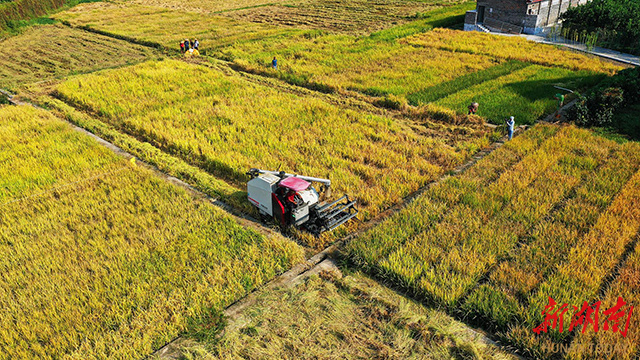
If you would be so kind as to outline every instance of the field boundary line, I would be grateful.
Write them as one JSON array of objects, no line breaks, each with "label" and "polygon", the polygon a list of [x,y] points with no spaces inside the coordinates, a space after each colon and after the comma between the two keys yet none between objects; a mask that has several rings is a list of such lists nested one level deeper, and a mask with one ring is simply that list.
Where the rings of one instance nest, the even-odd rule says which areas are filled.
[{"label": "field boundary line", "polygon": [[[339,240],[341,246],[358,236],[370,230],[388,218],[402,210],[408,206],[420,196],[434,186],[440,183],[450,177],[459,175],[467,170],[479,161],[504,145],[508,141],[506,135],[488,147],[480,151],[473,156],[466,162],[460,165],[441,177],[424,185],[412,193],[403,198],[400,202],[384,210],[350,234]],[[517,136],[530,128],[530,125],[519,125],[514,132],[514,136]]]},{"label": "field boundary line", "polygon": [[[260,221],[247,214],[242,213],[220,200],[208,195],[182,180],[163,172],[158,168],[133,155],[112,143],[87,130],[72,123],[66,119],[55,116],[71,126],[73,130],[89,136],[105,147],[127,160],[135,159],[136,163],[150,170],[158,176],[171,183],[188,191],[195,197],[206,200],[218,208],[222,210],[234,218],[240,225],[252,228],[257,231],[264,234],[280,234],[286,237],[285,235],[268,227],[262,225]],[[46,111],[48,110],[30,102],[14,99],[14,95],[0,88],[0,92],[8,97],[9,102],[15,105],[29,106]]]},{"label": "field boundary line", "polygon": [[68,27],[73,29],[77,29],[111,38],[125,41],[162,51],[167,55],[173,55],[172,50],[169,48],[159,43],[143,40],[137,39],[137,38],[124,35],[121,35],[98,29],[91,27],[87,25],[74,25],[70,22],[66,20],[60,20],[60,23]]},{"label": "field boundary line", "polygon": [[611,272],[604,277],[600,286],[597,292],[599,298],[593,299],[598,300],[605,297],[606,293],[614,282],[618,279],[620,271],[625,265],[629,257],[633,254],[637,247],[640,243],[640,231],[639,229],[632,241],[628,244],[626,246],[618,262],[614,267]]}]

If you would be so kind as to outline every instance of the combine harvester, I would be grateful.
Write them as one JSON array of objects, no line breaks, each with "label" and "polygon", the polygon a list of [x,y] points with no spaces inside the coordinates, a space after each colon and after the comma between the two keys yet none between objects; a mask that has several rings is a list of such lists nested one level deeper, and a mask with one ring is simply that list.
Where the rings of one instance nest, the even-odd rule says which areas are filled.
[{"label": "combine harvester", "polygon": [[257,169],[251,169],[247,173],[251,178],[247,185],[248,200],[257,207],[263,218],[272,218],[285,229],[292,225],[304,229],[317,236],[324,231],[330,231],[345,223],[356,216],[358,212],[355,206],[356,200],[350,200],[347,194],[330,203],[319,203],[320,196],[317,190],[312,186],[311,182],[321,183],[320,191],[327,199],[330,195],[331,180],[296,175],[283,172],[269,171]]}]

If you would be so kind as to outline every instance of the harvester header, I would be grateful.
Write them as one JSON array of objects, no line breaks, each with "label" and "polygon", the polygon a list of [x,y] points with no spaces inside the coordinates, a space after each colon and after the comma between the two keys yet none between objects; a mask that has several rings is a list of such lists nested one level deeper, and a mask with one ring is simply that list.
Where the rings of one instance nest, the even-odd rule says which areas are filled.
[{"label": "harvester header", "polygon": [[259,211],[262,216],[273,218],[279,224],[284,228],[291,226],[303,228],[316,235],[326,231],[330,231],[356,217],[359,211],[355,208],[356,200],[350,200],[347,194],[334,201],[327,203],[320,203],[320,194],[311,183],[321,183],[319,190],[327,199],[331,194],[331,180],[281,172],[256,169],[251,169],[247,173],[251,178],[247,185],[248,199]]}]

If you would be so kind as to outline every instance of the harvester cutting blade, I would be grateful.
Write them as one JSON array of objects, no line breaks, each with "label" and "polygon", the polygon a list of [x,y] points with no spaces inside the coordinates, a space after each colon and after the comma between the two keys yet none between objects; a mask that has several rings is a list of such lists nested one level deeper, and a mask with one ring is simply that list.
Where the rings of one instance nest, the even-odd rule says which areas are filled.
[{"label": "harvester cutting blade", "polygon": [[[355,207],[356,201],[351,201],[347,195],[344,196],[328,204],[323,205],[316,208],[317,222],[318,220],[321,231],[330,231],[343,224],[357,215],[358,211]],[[346,199],[343,203],[342,201]]]}]

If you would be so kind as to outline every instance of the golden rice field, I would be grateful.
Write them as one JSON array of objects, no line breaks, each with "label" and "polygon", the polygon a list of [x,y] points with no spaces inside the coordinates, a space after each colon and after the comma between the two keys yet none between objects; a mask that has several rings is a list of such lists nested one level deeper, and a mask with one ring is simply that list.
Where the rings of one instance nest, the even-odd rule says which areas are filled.
[{"label": "golden rice field", "polygon": [[384,0],[380,1],[362,0],[293,0],[265,5],[225,12],[224,15],[241,20],[285,26],[300,29],[320,29],[329,31],[359,35],[364,35],[376,31],[400,25],[417,19],[423,14],[433,10],[462,3],[465,0],[447,0],[443,1],[423,0]]},{"label": "golden rice field", "polygon": [[[465,3],[455,5],[438,3],[441,8],[420,14],[413,21],[365,35],[332,34],[316,30],[303,30],[304,26],[277,27],[265,20],[265,24],[217,15],[194,13],[130,3],[97,3],[81,5],[56,17],[75,26],[81,26],[177,50],[180,39],[198,37],[206,54],[229,61],[235,69],[278,78],[293,84],[327,92],[337,92],[350,95],[354,92],[370,96],[373,103],[400,106],[407,103],[417,106],[431,105],[442,106],[463,114],[469,102],[478,101],[481,105],[479,114],[492,123],[499,123],[512,114],[518,123],[529,124],[555,110],[554,85],[578,90],[587,88],[621,68],[608,62],[514,37],[504,37],[436,28],[442,26],[453,26],[461,21],[460,15],[473,4]],[[272,9],[267,6],[240,11],[254,14]],[[270,65],[274,56],[279,59],[279,70],[273,70]],[[303,11],[313,12],[313,5],[302,4]],[[322,1],[322,11],[333,6]],[[175,36],[174,28],[181,28],[181,36]],[[286,11],[297,12],[292,4]],[[327,15],[330,21],[340,19]],[[324,20],[314,14],[311,18]],[[374,24],[385,23],[375,19]]]},{"label": "golden rice field", "polygon": [[203,66],[172,60],[149,62],[124,69],[111,70],[70,79],[57,87],[56,96],[73,106],[94,115],[121,131],[133,136],[210,173],[243,191],[247,178],[245,174],[250,168],[281,169],[291,172],[332,179],[334,194],[346,193],[358,199],[362,219],[366,220],[464,161],[489,142],[487,129],[481,126],[447,127],[427,122],[420,124],[338,107],[314,96],[305,96],[267,87]]},{"label": "golden rice field", "polygon": [[[349,245],[349,253],[358,264],[407,289],[425,301],[444,306],[456,313],[491,330],[521,350],[535,357],[551,357],[549,344],[560,344],[569,334],[538,336],[531,331],[542,322],[542,311],[551,295],[558,302],[581,306],[584,301],[593,302],[600,299],[599,291],[622,257],[626,247],[635,242],[640,228],[640,144],[628,142],[622,145],[570,126],[561,127],[538,125],[479,162],[466,173],[442,181],[382,225],[361,236]],[[638,296],[633,287],[621,294],[613,284],[609,291],[632,300]]]},{"label": "golden rice field", "polygon": [[[530,123],[553,111],[555,103],[553,96],[557,91],[553,85],[574,89],[584,89],[598,82],[606,74],[611,74],[621,67],[582,55],[556,49],[552,46],[530,43],[522,39],[442,29],[437,29],[395,41],[396,36],[403,37],[412,33],[402,34],[402,26],[363,37],[340,35],[309,36],[305,33],[282,38],[248,42],[220,50],[221,57],[234,62],[235,66],[243,70],[280,78],[298,85],[335,91],[353,91],[374,96],[391,96],[418,106],[431,103],[442,105],[463,114],[470,102],[477,101],[482,105],[478,114],[498,124],[507,116],[514,115],[519,123]],[[488,44],[477,51],[464,51],[452,46],[425,46],[420,39],[424,36],[428,45],[428,36],[441,38],[455,44],[459,41],[464,44],[477,40]],[[268,66],[273,55],[279,58],[279,68],[276,72]],[[536,54],[550,54],[531,60]]]},{"label": "golden rice field", "polygon": [[22,106],[0,108],[0,157],[5,165],[0,170],[0,267],[3,275],[0,279],[0,344],[3,358],[13,359],[102,358],[142,358],[193,326],[203,322],[215,322],[223,308],[302,259],[302,252],[298,246],[278,235],[265,235],[243,227],[218,209],[159,178],[148,170],[122,159],[45,111]]},{"label": "golden rice field", "polygon": [[[601,300],[603,310],[612,306],[620,296],[634,306],[640,297],[640,143],[618,143],[577,127],[537,124],[457,175],[451,173],[501,134],[463,116],[470,101],[479,101],[481,118],[495,124],[514,114],[518,123],[532,123],[556,110],[554,85],[583,91],[621,68],[609,62],[514,37],[502,37],[454,30],[474,2],[419,0],[248,0],[220,1],[135,0],[85,3],[52,16],[64,23],[29,27],[20,34],[0,41],[0,87],[16,91],[50,110],[0,105],[0,332],[0,358],[31,359],[143,358],[179,335],[193,336],[202,343],[183,349],[185,358],[310,358],[326,356],[408,358],[505,358],[492,346],[482,346],[451,329],[452,319],[422,305],[445,309],[452,316],[492,332],[493,337],[530,358],[635,359],[640,356],[637,313],[631,322],[629,337],[604,331],[533,333],[550,298],[576,306]],[[405,291],[424,304],[419,306],[360,276],[313,278],[297,287],[264,292],[246,314],[256,325],[231,326],[223,333],[222,309],[304,258],[300,247],[280,235],[247,229],[212,204],[170,184],[145,167],[126,161],[70,127],[62,118],[88,130],[245,214],[254,211],[246,200],[246,170],[255,167],[329,178],[336,197],[345,193],[358,199],[359,219],[366,222],[430,182],[444,177],[402,209],[348,243],[344,255],[356,266]],[[203,58],[186,61],[160,58],[155,48],[177,52],[180,39],[200,39]],[[359,227],[356,222],[322,239],[297,238],[317,248]],[[620,345],[614,352],[598,353],[593,346]],[[274,56],[280,61],[278,71],[269,66]]]},{"label": "golden rice field", "polygon": [[96,2],[79,5],[67,11],[56,14],[52,17],[74,26],[82,27],[133,40],[150,45],[159,46],[179,52],[179,42],[186,38],[199,40],[201,53],[205,53],[222,46],[228,46],[242,42],[281,36],[287,33],[287,30],[261,24],[239,21],[223,16],[173,10],[167,8],[129,3]]},{"label": "golden rice field", "polygon": [[146,47],[60,25],[42,25],[29,28],[18,36],[10,37],[0,41],[0,88],[9,89],[16,89],[25,84],[60,78],[67,76],[96,70],[133,64],[149,59],[158,57],[153,51]]},{"label": "golden rice field", "polygon": [[545,66],[561,67],[573,70],[587,70],[612,74],[621,68],[612,63],[600,60],[596,57],[590,57],[580,53],[568,51],[558,47],[538,44],[520,37],[502,37],[480,32],[466,32],[442,28],[438,28],[431,31],[414,35],[400,41],[415,46],[433,48],[449,51],[483,55],[506,60],[517,60]]},{"label": "golden rice field", "polygon": [[230,11],[240,9],[247,9],[259,7],[270,6],[278,4],[287,4],[293,2],[290,0],[234,0],[230,1],[208,0],[201,0],[196,2],[179,0],[133,0],[132,3],[142,5],[166,8],[168,9],[188,12],[211,13],[216,13]]},{"label": "golden rice field", "polygon": [[180,349],[184,358],[193,359],[328,359],[339,357],[345,359],[449,359],[453,358],[512,359],[516,358],[500,350],[494,345],[484,343],[477,333],[438,310],[427,308],[398,294],[357,272],[342,275],[336,268],[310,277],[292,287],[284,286],[260,292],[254,304],[242,311],[239,316],[230,319],[224,333],[218,341],[185,345]]}]

